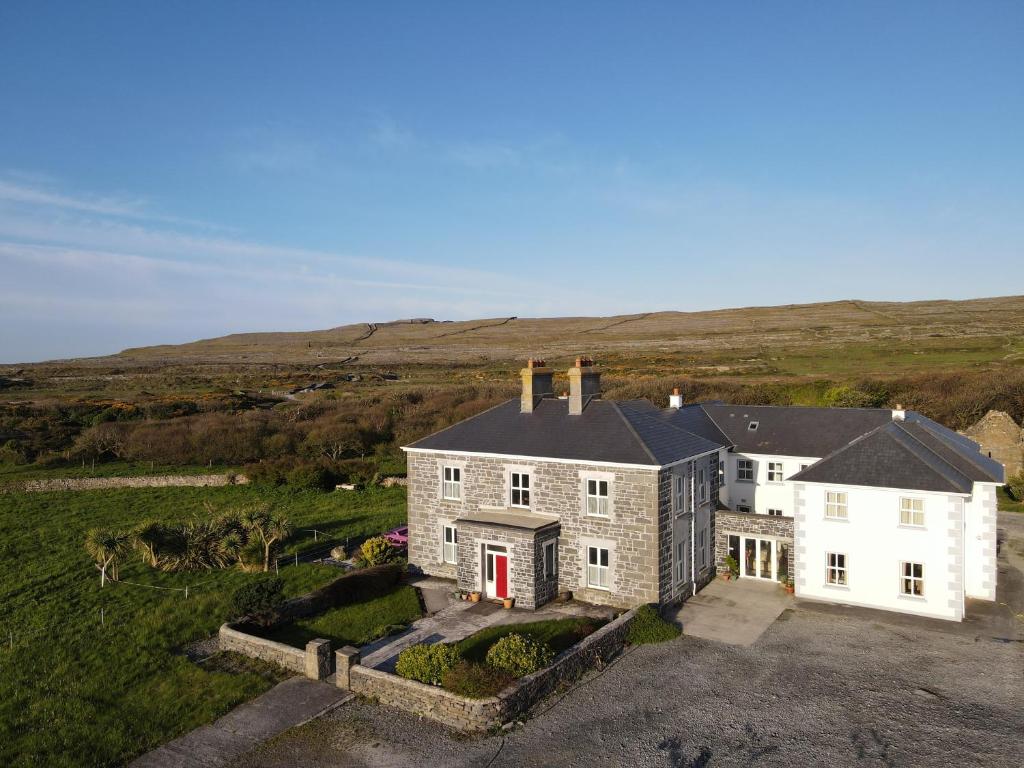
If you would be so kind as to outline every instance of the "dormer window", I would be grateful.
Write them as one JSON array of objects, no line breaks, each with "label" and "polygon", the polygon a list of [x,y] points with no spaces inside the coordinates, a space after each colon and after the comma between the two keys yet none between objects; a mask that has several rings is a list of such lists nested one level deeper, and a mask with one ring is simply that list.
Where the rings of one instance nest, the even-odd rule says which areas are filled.
[{"label": "dormer window", "polygon": [[758,429],[759,423],[758,421],[751,421],[748,425],[748,431],[755,431]]}]

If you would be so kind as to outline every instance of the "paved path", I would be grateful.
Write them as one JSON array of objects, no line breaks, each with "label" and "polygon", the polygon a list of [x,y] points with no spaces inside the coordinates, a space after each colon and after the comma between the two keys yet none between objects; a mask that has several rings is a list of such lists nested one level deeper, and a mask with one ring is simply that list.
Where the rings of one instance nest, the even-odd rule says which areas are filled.
[{"label": "paved path", "polygon": [[212,724],[201,727],[142,756],[129,765],[133,768],[215,768],[226,764],[265,741],[292,728],[307,722],[344,703],[354,695],[328,684],[299,677],[293,677],[281,683],[254,700],[238,707]]},{"label": "paved path", "polygon": [[687,601],[678,611],[674,619],[681,624],[684,634],[738,646],[749,647],[760,637],[784,610],[793,606],[793,598],[778,583],[749,579],[727,581],[716,579]]}]

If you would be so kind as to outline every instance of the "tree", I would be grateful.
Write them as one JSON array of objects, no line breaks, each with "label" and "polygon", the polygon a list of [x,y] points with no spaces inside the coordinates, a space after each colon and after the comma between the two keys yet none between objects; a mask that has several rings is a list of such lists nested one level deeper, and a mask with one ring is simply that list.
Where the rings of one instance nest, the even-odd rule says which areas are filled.
[{"label": "tree", "polygon": [[131,550],[131,535],[127,532],[110,529],[91,529],[87,534],[85,545],[87,551],[94,559],[101,578],[102,587],[108,578],[115,581],[118,579],[118,566]]},{"label": "tree", "polygon": [[339,415],[320,417],[314,422],[304,442],[305,446],[311,455],[319,455],[331,460],[336,461],[348,455],[357,455],[366,451],[360,430],[355,424]]},{"label": "tree", "polygon": [[243,512],[241,519],[249,535],[260,541],[263,547],[263,571],[268,572],[272,553],[276,545],[290,534],[291,530],[288,520],[283,516],[277,513],[267,504],[261,504]]}]

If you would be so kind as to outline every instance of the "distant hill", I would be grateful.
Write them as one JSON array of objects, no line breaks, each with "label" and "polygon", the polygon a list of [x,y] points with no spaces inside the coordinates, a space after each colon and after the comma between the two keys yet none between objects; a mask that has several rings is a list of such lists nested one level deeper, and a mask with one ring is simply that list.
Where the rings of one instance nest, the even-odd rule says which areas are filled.
[{"label": "distant hill", "polygon": [[996,344],[1007,343],[1007,356],[1017,355],[1016,341],[1024,337],[1024,295],[959,301],[871,302],[853,300],[824,303],[687,312],[660,312],[608,317],[497,318],[452,322],[418,319],[353,325],[307,332],[245,333],[182,344],[128,349],[103,361],[127,363],[224,363],[228,362],[308,364],[357,358],[360,363],[374,365],[451,362],[481,363],[516,360],[532,354],[564,359],[581,352],[621,357],[640,352],[728,359],[735,365],[738,353],[748,350],[763,356],[766,350],[783,349],[790,355],[852,345],[874,344],[882,347],[951,346],[987,339]]}]

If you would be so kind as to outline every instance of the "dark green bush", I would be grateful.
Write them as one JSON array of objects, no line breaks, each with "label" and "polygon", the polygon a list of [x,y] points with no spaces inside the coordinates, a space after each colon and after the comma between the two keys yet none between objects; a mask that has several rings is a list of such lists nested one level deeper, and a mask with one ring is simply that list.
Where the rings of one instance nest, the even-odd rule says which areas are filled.
[{"label": "dark green bush", "polygon": [[463,661],[448,670],[442,677],[442,687],[450,692],[470,698],[485,698],[496,695],[507,687],[514,681],[515,677],[507,672],[482,664]]},{"label": "dark green bush", "polygon": [[336,484],[336,475],[322,465],[303,463],[297,465],[287,473],[286,481],[288,486],[302,490],[316,490],[323,491],[332,490]]},{"label": "dark green bush", "polygon": [[1017,501],[1024,501],[1024,470],[1007,479],[1006,486],[1008,493]]},{"label": "dark green bush", "polygon": [[229,611],[229,618],[234,619],[273,612],[284,602],[283,588],[285,583],[278,576],[264,575],[252,579],[241,586],[232,594]]},{"label": "dark green bush", "polygon": [[627,635],[627,643],[634,645],[663,642],[674,639],[680,635],[680,628],[665,620],[660,616],[655,608],[650,605],[643,605],[638,608],[634,618],[630,625]]},{"label": "dark green bush", "polygon": [[392,591],[398,583],[404,570],[401,565],[392,563],[380,566],[352,571],[311,593],[310,600],[318,611],[352,603],[366,601],[383,595]]},{"label": "dark green bush", "polygon": [[447,672],[461,661],[461,656],[456,646],[449,644],[437,643],[431,645],[419,644],[408,647],[400,653],[396,663],[395,672],[400,676],[433,685],[439,685]]},{"label": "dark green bush", "polygon": [[554,658],[554,652],[549,646],[526,635],[512,633],[501,638],[488,650],[486,658],[487,665],[518,678],[548,666]]}]

